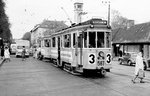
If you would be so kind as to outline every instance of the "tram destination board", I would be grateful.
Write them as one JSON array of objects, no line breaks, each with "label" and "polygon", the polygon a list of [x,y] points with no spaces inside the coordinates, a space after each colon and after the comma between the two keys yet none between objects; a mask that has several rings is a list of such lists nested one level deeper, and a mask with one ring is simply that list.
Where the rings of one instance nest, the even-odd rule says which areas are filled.
[{"label": "tram destination board", "polygon": [[91,19],[82,23],[82,25],[86,25],[90,24],[95,25],[107,25],[107,21],[106,20],[98,19],[94,19],[96,18],[92,19]]},{"label": "tram destination board", "polygon": [[107,25],[107,21],[106,20],[98,19],[92,19],[91,22],[93,25]]}]

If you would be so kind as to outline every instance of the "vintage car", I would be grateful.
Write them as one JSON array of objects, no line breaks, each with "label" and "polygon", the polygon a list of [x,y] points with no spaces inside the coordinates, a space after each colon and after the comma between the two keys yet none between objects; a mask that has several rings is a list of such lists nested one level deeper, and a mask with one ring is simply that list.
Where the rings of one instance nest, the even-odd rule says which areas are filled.
[{"label": "vintage car", "polygon": [[135,63],[135,59],[137,55],[137,53],[133,52],[126,52],[123,56],[118,58],[119,64],[121,64],[134,65]]},{"label": "vintage car", "polygon": [[[123,56],[118,58],[119,64],[126,64],[132,66],[130,65],[135,65],[136,62],[135,61],[137,54],[138,53],[132,52],[126,52]],[[149,61],[144,59],[143,57],[144,70],[146,70],[149,66],[150,68],[150,58]]]}]

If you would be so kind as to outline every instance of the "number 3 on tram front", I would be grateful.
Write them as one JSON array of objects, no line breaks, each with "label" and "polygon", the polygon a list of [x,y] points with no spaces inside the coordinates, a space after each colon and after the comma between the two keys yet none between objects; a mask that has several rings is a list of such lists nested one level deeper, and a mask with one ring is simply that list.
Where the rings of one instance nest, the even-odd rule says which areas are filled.
[{"label": "number 3 on tram front", "polygon": [[88,54],[88,63],[91,64],[95,64],[96,60],[96,54],[95,53],[92,53]]}]

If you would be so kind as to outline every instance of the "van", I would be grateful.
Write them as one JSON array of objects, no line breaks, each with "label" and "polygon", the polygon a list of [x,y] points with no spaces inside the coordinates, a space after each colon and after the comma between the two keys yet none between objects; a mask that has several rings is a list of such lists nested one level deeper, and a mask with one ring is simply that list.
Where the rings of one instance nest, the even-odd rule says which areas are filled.
[{"label": "van", "polygon": [[20,40],[16,41],[16,57],[21,56],[22,56],[23,45],[24,46],[25,46],[26,51],[25,56],[28,57],[29,57],[29,52],[30,48],[29,50],[30,46],[30,42],[27,40]]}]

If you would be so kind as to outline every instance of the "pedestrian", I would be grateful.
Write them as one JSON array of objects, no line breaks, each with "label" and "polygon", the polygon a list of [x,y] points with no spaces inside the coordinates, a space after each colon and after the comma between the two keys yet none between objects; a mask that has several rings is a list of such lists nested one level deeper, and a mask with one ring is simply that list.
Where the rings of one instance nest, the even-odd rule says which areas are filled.
[{"label": "pedestrian", "polygon": [[22,61],[26,60],[25,54],[26,52],[25,46],[23,46],[22,53]]},{"label": "pedestrian", "polygon": [[10,54],[9,49],[6,45],[4,52],[4,61],[7,61],[5,62],[10,61],[8,62],[12,61],[10,59]]},{"label": "pedestrian", "polygon": [[121,58],[123,53],[122,51],[123,50],[119,50],[119,54]]},{"label": "pedestrian", "polygon": [[37,58],[37,48],[35,47],[33,51],[33,58]]},{"label": "pedestrian", "polygon": [[135,72],[134,71],[135,76],[132,80],[133,83],[135,83],[136,78],[139,78],[140,79],[140,83],[144,83],[143,80],[143,79],[145,76],[144,69],[144,65],[143,61],[142,52],[139,52],[137,55],[136,59]]},{"label": "pedestrian", "polygon": [[4,59],[4,46],[1,46],[1,59]]}]

